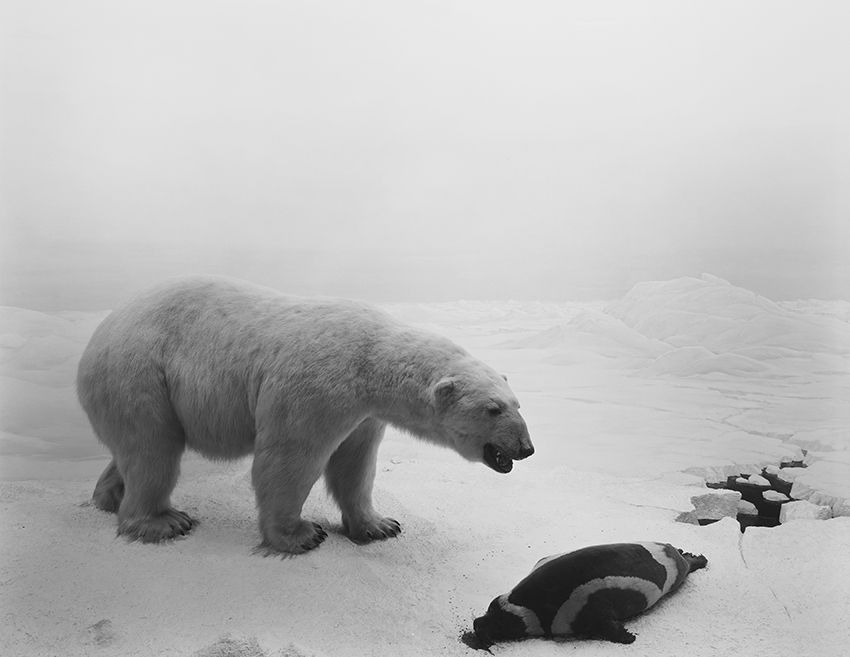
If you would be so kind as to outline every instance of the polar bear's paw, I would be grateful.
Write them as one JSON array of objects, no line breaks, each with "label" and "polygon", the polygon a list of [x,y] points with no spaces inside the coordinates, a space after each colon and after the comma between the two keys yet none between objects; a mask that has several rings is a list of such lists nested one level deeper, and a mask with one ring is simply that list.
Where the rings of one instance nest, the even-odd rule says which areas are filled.
[{"label": "polar bear's paw", "polygon": [[349,539],[357,543],[363,543],[395,537],[401,533],[401,527],[399,522],[394,519],[375,515],[350,523],[343,520],[343,530]]},{"label": "polar bear's paw", "polygon": [[188,535],[194,527],[198,525],[198,521],[183,512],[170,508],[159,514],[151,516],[119,518],[118,534],[124,536],[131,541],[137,540],[146,543],[153,543],[182,537]]},{"label": "polar bear's paw", "polygon": [[319,524],[302,519],[294,532],[287,534],[280,530],[273,531],[265,535],[261,543],[255,548],[254,553],[266,556],[282,554],[296,555],[304,553],[317,547],[326,539],[327,533]]}]

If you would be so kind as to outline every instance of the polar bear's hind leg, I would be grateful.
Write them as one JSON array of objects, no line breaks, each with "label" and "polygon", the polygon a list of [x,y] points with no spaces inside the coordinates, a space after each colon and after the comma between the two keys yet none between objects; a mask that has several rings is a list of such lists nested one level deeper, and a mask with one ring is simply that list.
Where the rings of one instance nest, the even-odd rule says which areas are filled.
[{"label": "polar bear's hind leg", "polygon": [[96,507],[104,511],[112,513],[117,513],[124,495],[125,486],[124,481],[117,467],[116,461],[113,459],[101,475],[96,485],[93,495],[93,500]]},{"label": "polar bear's hind leg", "polygon": [[[157,542],[186,535],[198,522],[187,514],[171,507],[170,496],[178,479],[183,448],[182,442],[158,440],[155,449],[148,447],[143,455],[127,450],[127,445],[141,445],[145,443],[128,440],[122,443],[125,447],[116,456],[115,476],[112,476],[110,464],[94,492],[103,500],[109,493],[117,490],[116,479],[120,477],[124,485],[124,493],[118,509],[118,533],[132,540],[139,540],[146,543]],[[113,485],[111,492],[109,486],[111,481]]]}]

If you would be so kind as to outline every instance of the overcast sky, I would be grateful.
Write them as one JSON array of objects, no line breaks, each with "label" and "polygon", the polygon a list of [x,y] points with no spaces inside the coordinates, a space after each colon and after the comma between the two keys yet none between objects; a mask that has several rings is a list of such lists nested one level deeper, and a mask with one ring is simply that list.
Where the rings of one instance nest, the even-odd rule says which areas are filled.
[{"label": "overcast sky", "polygon": [[112,299],[156,278],[186,271],[227,272],[300,293],[340,294],[378,299],[527,298],[555,299],[614,298],[638,280],[713,273],[773,298],[850,298],[850,44],[850,2],[813,2],[408,1],[245,2],[4,0],[0,17],[2,47],[3,302],[36,307],[111,307]]}]

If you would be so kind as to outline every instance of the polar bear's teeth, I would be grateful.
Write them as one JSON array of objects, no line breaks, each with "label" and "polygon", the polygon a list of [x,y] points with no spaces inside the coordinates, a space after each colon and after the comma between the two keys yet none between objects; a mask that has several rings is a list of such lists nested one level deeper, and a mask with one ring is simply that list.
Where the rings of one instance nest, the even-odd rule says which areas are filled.
[{"label": "polar bear's teeth", "polygon": [[491,443],[487,443],[484,448],[484,462],[494,470],[501,473],[507,473],[512,470],[513,460],[505,455]]}]

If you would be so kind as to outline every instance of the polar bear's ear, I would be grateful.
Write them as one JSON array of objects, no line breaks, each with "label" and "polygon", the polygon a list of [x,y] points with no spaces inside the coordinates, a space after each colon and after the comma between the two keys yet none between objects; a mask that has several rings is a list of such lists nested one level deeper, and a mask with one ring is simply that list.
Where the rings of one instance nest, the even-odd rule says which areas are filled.
[{"label": "polar bear's ear", "polygon": [[452,403],[456,395],[457,387],[454,379],[450,377],[445,377],[434,385],[432,392],[436,408],[444,408]]},{"label": "polar bear's ear", "polygon": [[508,381],[508,377],[504,374],[501,374],[501,376],[506,382]]}]

